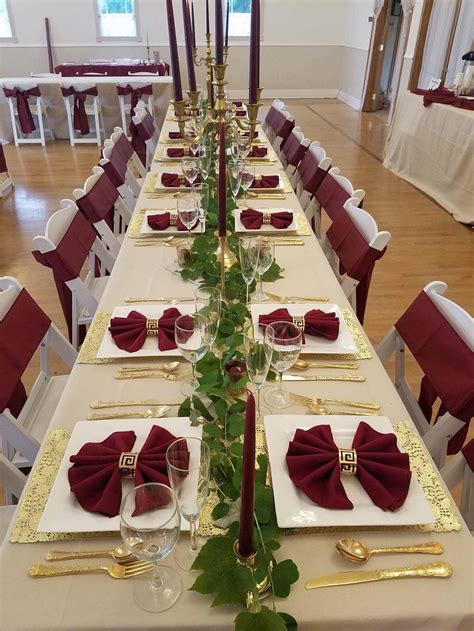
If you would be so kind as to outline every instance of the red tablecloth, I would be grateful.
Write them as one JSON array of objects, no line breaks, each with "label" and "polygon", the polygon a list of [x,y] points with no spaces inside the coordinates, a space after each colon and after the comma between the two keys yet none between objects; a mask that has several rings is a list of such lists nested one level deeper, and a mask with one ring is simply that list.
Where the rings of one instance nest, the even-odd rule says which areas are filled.
[{"label": "red tablecloth", "polygon": [[110,76],[127,76],[129,72],[146,72],[159,73],[159,75],[165,75],[169,74],[169,65],[165,62],[158,64],[129,64],[103,63],[94,63],[62,64],[55,67],[55,72],[61,74],[66,77],[76,76],[91,72],[107,73]]}]

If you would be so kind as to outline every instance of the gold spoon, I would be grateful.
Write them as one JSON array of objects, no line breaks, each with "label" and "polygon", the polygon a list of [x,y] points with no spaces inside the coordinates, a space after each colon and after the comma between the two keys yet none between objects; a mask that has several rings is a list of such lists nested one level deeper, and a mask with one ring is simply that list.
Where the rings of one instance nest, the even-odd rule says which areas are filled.
[{"label": "gold spoon", "polygon": [[435,542],[424,544],[405,546],[367,549],[360,541],[352,539],[341,539],[336,544],[336,549],[338,553],[354,562],[363,562],[369,559],[372,554],[381,553],[410,553],[441,554],[444,552],[444,546]]},{"label": "gold spoon", "polygon": [[87,420],[101,420],[127,418],[142,418],[147,419],[154,418],[158,418],[162,417],[166,415],[170,409],[170,407],[166,405],[163,405],[156,408],[147,409],[146,411],[142,412],[135,412],[125,413],[118,411],[114,413],[106,414],[96,413],[92,413],[87,416]]},{"label": "gold spoon", "polygon": [[119,563],[128,561],[137,558],[127,550],[124,545],[119,545],[112,550],[88,551],[79,552],[79,551],[74,552],[68,551],[50,551],[46,553],[45,560],[50,561],[60,561],[76,559],[91,558],[109,556]]},{"label": "gold spoon", "polygon": [[317,368],[336,368],[356,370],[359,368],[357,362],[349,362],[345,363],[335,362],[308,362],[301,359],[297,359],[293,365],[296,369],[305,370],[312,367]]}]

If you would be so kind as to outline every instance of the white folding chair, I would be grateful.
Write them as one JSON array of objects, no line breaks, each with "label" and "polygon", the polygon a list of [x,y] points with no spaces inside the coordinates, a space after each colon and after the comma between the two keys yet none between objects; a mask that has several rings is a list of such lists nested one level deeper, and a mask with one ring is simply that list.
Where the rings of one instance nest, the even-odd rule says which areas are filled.
[{"label": "white folding chair", "polygon": [[26,476],[0,452],[0,484],[5,488],[7,499],[7,505],[0,506],[0,550],[16,509],[16,505],[11,503],[14,498],[18,499],[21,495],[27,480]]},{"label": "white folding chair", "polygon": [[[32,90],[38,94],[30,95],[27,101],[27,106],[33,117],[34,125],[38,128],[31,132],[23,131],[18,111],[17,100],[14,96],[10,96],[5,92],[5,94],[10,115],[15,146],[22,144],[40,144],[45,147],[45,131],[49,134],[52,140],[54,140],[54,136],[51,130],[47,112],[43,102],[38,84],[33,82],[14,84],[7,82],[3,83],[4,91],[14,91],[17,90],[27,93]],[[44,118],[46,121],[46,127],[44,124]],[[36,116],[36,123],[34,120]]]},{"label": "white folding chair", "polygon": [[295,119],[288,110],[283,109],[276,113],[275,123],[271,125],[274,133],[274,139],[272,142],[272,147],[280,158],[282,156],[283,148],[285,142],[295,125]]},{"label": "white folding chair", "polygon": [[451,490],[460,483],[462,484],[460,511],[466,523],[472,534],[474,533],[474,439],[472,439],[465,445],[462,450],[453,456],[440,470],[441,475],[446,485]]},{"label": "white folding chair", "polygon": [[[96,83],[84,84],[79,84],[72,82],[66,82],[61,85],[63,92],[63,97],[66,110],[71,147],[80,143],[94,143],[101,147],[101,132],[105,136],[105,129],[100,101],[98,94]],[[87,96],[83,104],[77,101],[77,105],[84,108],[85,114],[87,118],[88,133],[82,136],[77,136],[76,129],[80,130],[75,123],[75,110],[77,113],[77,108],[75,104],[76,100],[79,99],[81,94]],[[95,122],[92,128],[89,124],[89,117]],[[91,95],[86,93],[91,91]]]},{"label": "white folding chair", "polygon": [[300,127],[294,127],[284,146],[281,155],[281,161],[286,173],[290,179],[296,171],[298,165],[307,151],[311,143],[309,139],[305,137]]},{"label": "white folding chair", "polygon": [[113,143],[108,139],[105,144],[102,154],[103,157],[99,160],[99,166],[103,168],[109,178],[115,186],[127,208],[132,212],[135,207],[137,198],[141,189],[141,184],[134,174],[129,175],[129,171],[128,162],[124,156],[119,154]]},{"label": "white folding chair", "polygon": [[274,133],[271,127],[271,123],[274,116],[276,112],[282,109],[286,109],[286,105],[282,100],[278,99],[274,99],[264,120],[262,124],[262,129],[267,136],[271,143],[274,138]]},{"label": "white folding chair", "polygon": [[[121,117],[122,130],[126,130],[128,128],[127,121],[127,116],[131,117],[132,109],[131,97],[119,94],[118,93],[119,106]],[[140,91],[141,88],[145,88],[152,87],[150,83],[145,81],[133,81],[125,83],[118,83],[116,88],[128,88],[129,86],[134,90]],[[153,93],[146,95],[146,106],[152,116],[154,116],[153,101]],[[140,75],[151,74],[156,76],[155,73],[140,73]],[[144,98],[141,95],[140,98]]]},{"label": "white folding chair", "polygon": [[[135,113],[132,117],[132,121],[134,125],[139,138],[145,143],[146,151],[146,165],[149,169],[152,163],[158,141],[159,133],[153,119],[147,109],[141,109],[138,105],[135,109]],[[132,137],[132,145],[134,139]]]}]

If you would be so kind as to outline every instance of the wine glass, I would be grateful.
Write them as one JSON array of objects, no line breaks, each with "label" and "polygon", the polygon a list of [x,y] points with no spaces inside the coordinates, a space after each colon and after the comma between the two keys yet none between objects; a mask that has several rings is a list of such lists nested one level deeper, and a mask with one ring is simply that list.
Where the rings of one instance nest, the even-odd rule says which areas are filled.
[{"label": "wine glass", "polygon": [[188,181],[191,186],[197,178],[199,174],[199,168],[198,159],[191,157],[182,158],[182,168],[183,174]]},{"label": "wine glass", "polygon": [[197,221],[199,213],[199,209],[192,195],[185,195],[187,196],[177,199],[177,206],[178,214],[179,218],[184,225],[188,231],[188,237],[191,238],[191,230],[195,225]]},{"label": "wine glass", "polygon": [[244,353],[248,375],[251,382],[254,386],[256,390],[256,399],[257,419],[261,423],[262,409],[260,405],[260,390],[266,382],[271,362],[273,349],[273,342],[271,334],[268,336],[263,335],[257,339],[254,333],[254,328],[251,322],[244,330]]},{"label": "wine glass", "polygon": [[278,386],[269,390],[265,396],[265,401],[273,407],[281,409],[291,406],[291,402],[287,393],[283,391],[282,382],[283,372],[289,369],[294,363],[300,354],[302,342],[302,330],[294,324],[290,322],[276,322],[266,327],[265,334],[269,343],[273,343],[272,361],[272,365],[279,375],[279,381]]},{"label": "wine glass", "polygon": [[190,362],[192,367],[192,378],[190,382],[184,383],[181,390],[184,395],[192,397],[192,395],[199,385],[195,372],[196,363],[202,359],[208,352],[210,345],[210,336],[207,318],[203,314],[195,313],[187,315],[183,315],[177,318],[175,322],[175,339],[177,347],[184,358]]},{"label": "wine glass", "polygon": [[212,154],[210,148],[204,146],[200,148],[198,158],[198,162],[201,176],[204,181],[207,181],[210,172],[212,161]]},{"label": "wine glass", "polygon": [[228,164],[229,182],[234,203],[236,205],[237,196],[241,186],[242,174],[244,167],[244,162],[239,159],[233,159],[233,158],[229,160]]},{"label": "wine glass", "polygon": [[[204,504],[209,492],[210,466],[210,451],[208,445],[197,437],[178,438],[167,448],[166,455],[167,470],[170,484],[177,498],[181,514],[189,522],[191,539],[190,546],[176,550],[174,555],[177,563],[182,569],[190,570],[203,542],[197,537],[198,521]],[[187,450],[190,457],[183,457]]]},{"label": "wine glass", "polygon": [[151,580],[139,580],[135,582],[134,595],[136,603],[144,610],[154,612],[164,611],[173,605],[179,597],[182,588],[180,576],[172,568],[159,566],[158,562],[169,554],[176,545],[180,531],[181,517],[176,496],[169,486],[157,483],[148,483],[132,488],[122,500],[120,512],[120,529],[122,538],[127,550],[141,560],[153,563],[153,575]]},{"label": "wine glass", "polygon": [[251,144],[248,139],[248,138],[238,135],[237,136],[237,141],[239,149],[240,157],[243,159],[247,158],[250,152],[251,148]]},{"label": "wine glass", "polygon": [[201,184],[193,184],[191,188],[194,199],[195,204],[198,210],[199,219],[202,224],[205,220],[207,215],[209,203],[209,185],[205,182]]},{"label": "wine glass", "polygon": [[241,174],[241,185],[244,190],[244,205],[246,205],[247,196],[247,192],[250,187],[254,181],[255,177],[255,165],[244,164]]},{"label": "wine glass", "polygon": [[213,345],[217,336],[221,315],[221,306],[222,300],[220,290],[215,287],[207,286],[200,286],[195,292],[195,308],[197,313],[200,313],[205,316],[208,321],[209,341],[210,349]]},{"label": "wine glass", "polygon": [[266,238],[257,238],[257,245],[259,253],[257,268],[257,271],[259,278],[257,290],[253,296],[253,300],[260,302],[268,300],[269,298],[263,291],[263,275],[271,266],[273,264],[275,252],[275,243],[273,240]]},{"label": "wine glass", "polygon": [[246,307],[249,303],[249,288],[255,278],[259,257],[258,239],[252,238],[245,238],[239,237],[239,257],[242,276],[246,285]]}]

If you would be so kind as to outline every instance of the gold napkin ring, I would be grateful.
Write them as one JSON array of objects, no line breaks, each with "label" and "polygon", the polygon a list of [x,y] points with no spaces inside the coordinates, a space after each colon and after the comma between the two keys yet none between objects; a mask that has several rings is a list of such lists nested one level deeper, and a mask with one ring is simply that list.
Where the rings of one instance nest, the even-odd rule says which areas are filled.
[{"label": "gold napkin ring", "polygon": [[271,214],[273,214],[269,211],[263,211],[263,224],[270,224],[271,222]]},{"label": "gold napkin ring", "polygon": [[302,331],[304,331],[305,327],[305,316],[293,316],[293,323],[296,327]]},{"label": "gold napkin ring", "polygon": [[257,174],[256,176],[255,174],[254,180],[257,181],[261,181],[263,177],[261,174]]},{"label": "gold napkin ring", "polygon": [[138,452],[122,452],[119,461],[119,468],[121,477],[131,478],[135,478],[135,471],[137,466],[138,456]]},{"label": "gold napkin ring", "polygon": [[339,448],[338,452],[339,456],[339,460],[340,472],[342,474],[352,475],[356,474],[357,470],[357,454],[355,449],[347,449]]},{"label": "gold napkin ring", "polygon": [[159,324],[159,323],[158,319],[147,319],[146,324],[146,331],[147,335],[152,336],[158,336]]},{"label": "gold napkin ring", "polygon": [[170,226],[177,226],[178,219],[178,215],[175,213],[171,212],[170,215]]}]

